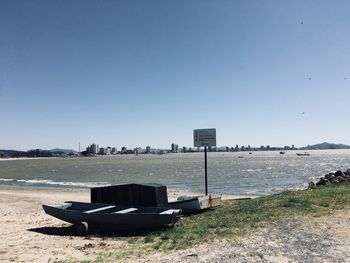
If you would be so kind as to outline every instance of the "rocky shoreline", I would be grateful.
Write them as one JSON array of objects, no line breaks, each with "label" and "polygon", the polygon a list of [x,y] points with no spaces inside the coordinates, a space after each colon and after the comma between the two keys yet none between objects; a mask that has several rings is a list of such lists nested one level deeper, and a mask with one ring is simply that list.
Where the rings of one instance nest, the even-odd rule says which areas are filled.
[{"label": "rocky shoreline", "polygon": [[324,186],[332,184],[341,184],[350,183],[350,168],[345,171],[343,171],[339,170],[335,172],[331,172],[325,175],[319,179],[320,180],[315,183],[316,182],[309,182],[309,188],[314,188],[320,186]]}]

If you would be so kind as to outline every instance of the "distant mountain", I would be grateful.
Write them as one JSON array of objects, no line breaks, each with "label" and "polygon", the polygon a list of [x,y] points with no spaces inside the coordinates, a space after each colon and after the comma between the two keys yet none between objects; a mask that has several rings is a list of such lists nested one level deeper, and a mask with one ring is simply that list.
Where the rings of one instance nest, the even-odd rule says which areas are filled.
[{"label": "distant mountain", "polygon": [[350,147],[349,145],[341,144],[337,144],[324,142],[323,143],[312,145],[308,145],[305,149],[315,150],[313,149],[350,149]]},{"label": "distant mountain", "polygon": [[52,153],[64,153],[66,154],[71,153],[75,153],[77,152],[71,149],[67,149],[55,148],[56,149],[48,150]]}]

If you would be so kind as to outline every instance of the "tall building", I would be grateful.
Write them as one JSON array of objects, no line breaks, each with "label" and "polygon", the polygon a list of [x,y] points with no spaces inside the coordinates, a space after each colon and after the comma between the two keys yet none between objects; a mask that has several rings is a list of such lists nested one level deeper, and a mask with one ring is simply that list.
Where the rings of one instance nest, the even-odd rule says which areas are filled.
[{"label": "tall building", "polygon": [[106,148],[101,147],[99,150],[99,154],[102,155],[106,155]]},{"label": "tall building", "polygon": [[173,153],[177,153],[178,151],[178,145],[177,145],[173,143],[171,145],[171,152]]},{"label": "tall building", "polygon": [[141,147],[137,147],[135,148],[134,149],[134,153],[137,154],[141,154],[143,151]]},{"label": "tall building", "polygon": [[107,147],[105,151],[106,153],[106,155],[110,155],[111,153],[111,147]]},{"label": "tall building", "polygon": [[150,146],[146,146],[145,154],[146,153],[147,154],[151,153],[151,147]]},{"label": "tall building", "polygon": [[91,153],[94,154],[98,154],[99,152],[99,145],[97,144],[91,144],[90,149]]}]

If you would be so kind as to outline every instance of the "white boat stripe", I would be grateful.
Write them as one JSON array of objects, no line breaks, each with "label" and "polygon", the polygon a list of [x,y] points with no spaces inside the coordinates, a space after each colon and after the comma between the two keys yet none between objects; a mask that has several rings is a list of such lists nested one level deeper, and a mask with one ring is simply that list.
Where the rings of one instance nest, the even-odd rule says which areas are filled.
[{"label": "white boat stripe", "polygon": [[114,206],[105,206],[107,207],[103,207],[99,208],[86,211],[83,212],[85,213],[93,213],[109,209],[116,207]]},{"label": "white boat stripe", "polygon": [[178,209],[168,209],[170,210],[166,210],[158,214],[161,214],[159,215],[164,214],[170,214],[175,213],[181,211]]},{"label": "white boat stripe", "polygon": [[135,208],[129,208],[127,209],[126,209],[114,212],[112,213],[118,213],[122,214],[136,211],[139,209]]}]

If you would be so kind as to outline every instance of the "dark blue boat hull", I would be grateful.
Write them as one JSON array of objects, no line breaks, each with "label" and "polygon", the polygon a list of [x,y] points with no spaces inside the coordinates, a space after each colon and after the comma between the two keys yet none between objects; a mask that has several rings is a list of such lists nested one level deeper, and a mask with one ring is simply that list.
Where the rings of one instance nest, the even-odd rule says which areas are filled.
[{"label": "dark blue boat hull", "polygon": [[94,209],[105,206],[110,206],[110,204],[97,204],[74,202],[65,203],[67,204],[73,204],[69,207],[65,207],[64,204],[52,206],[48,205],[43,205],[43,208],[46,213],[61,220],[74,224],[85,222],[89,225],[89,228],[107,229],[118,230],[127,230],[146,229],[158,227],[175,223],[178,219],[180,212],[179,210],[169,214],[159,214],[171,208],[158,208],[138,207],[136,212],[118,214],[113,212],[124,209],[128,207],[120,206],[114,206],[116,207],[104,211],[93,213],[86,213],[87,210]]}]

